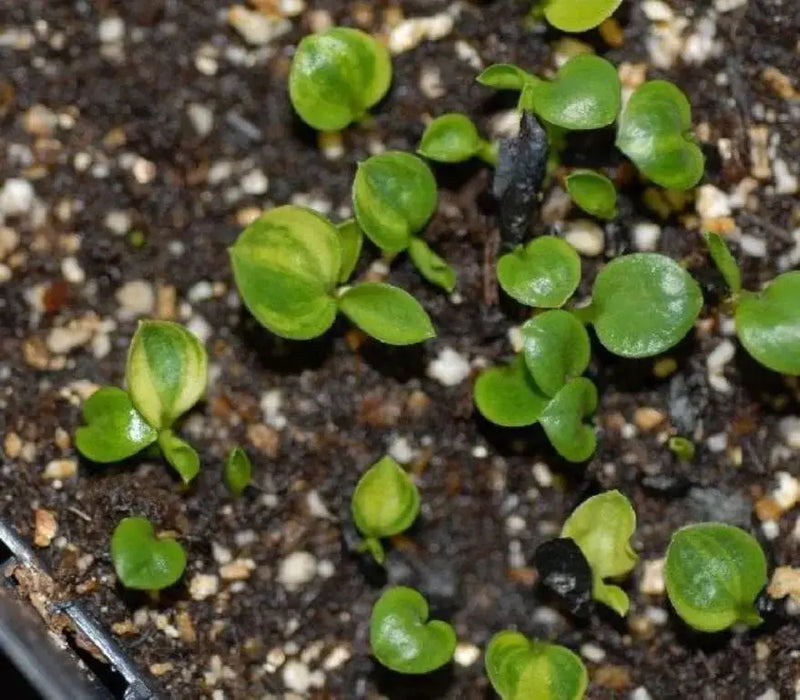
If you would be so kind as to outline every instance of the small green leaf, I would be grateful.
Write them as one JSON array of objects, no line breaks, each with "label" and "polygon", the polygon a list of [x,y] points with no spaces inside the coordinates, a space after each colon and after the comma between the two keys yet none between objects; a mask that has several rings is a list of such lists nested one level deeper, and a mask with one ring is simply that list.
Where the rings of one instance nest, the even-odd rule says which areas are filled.
[{"label": "small green leaf", "polygon": [[181,578],[186,565],[186,557],[183,549],[178,542],[170,538],[156,539],[152,524],[144,517],[129,517],[122,520],[115,528],[111,541],[111,556],[117,576],[125,587],[140,590],[160,590],[171,586]]},{"label": "small green leaf", "polygon": [[710,231],[703,234],[713,261],[725,281],[731,292],[735,295],[739,294],[742,290],[741,272],[737,263],[726,243],[719,234]]},{"label": "small green leaf", "polygon": [[539,81],[532,84],[527,99],[531,100],[536,113],[547,122],[569,130],[581,130],[598,129],[613,123],[619,113],[621,102],[621,86],[615,67],[606,60],[594,55],[581,54],[567,61],[558,71],[553,81]]},{"label": "small green leaf", "polygon": [[756,597],[767,582],[767,566],[764,554],[757,541],[748,533],[736,527],[720,523],[702,523],[682,528],[673,534],[666,554],[665,573],[666,590],[671,603],[680,617],[692,627],[705,632],[721,631],[740,621],[754,627],[762,622],[755,606]]},{"label": "small green leaf", "polygon": [[435,178],[427,164],[415,155],[398,151],[390,151],[385,153],[373,156],[359,164],[353,186],[352,196],[356,219],[363,232],[382,250],[390,252],[404,251],[408,246],[411,236],[421,231],[436,209],[438,196]]},{"label": "small green leaf", "polygon": [[493,64],[484,70],[475,80],[485,86],[497,89],[512,90],[522,91],[527,84],[538,81],[540,79],[512,64]]},{"label": "small green leaf", "polygon": [[633,93],[619,119],[616,143],[618,148],[630,158],[643,173],[655,183],[668,189],[681,190],[691,189],[700,181],[704,172],[704,157],[693,136],[690,104],[683,92],[673,84],[666,81],[656,80],[646,82]]},{"label": "small green leaf", "polygon": [[230,255],[236,284],[246,306],[259,322],[276,335],[292,339],[303,340],[319,336],[332,326],[336,313],[336,304],[332,295],[342,268],[342,253],[339,235],[335,227],[323,217],[308,209],[289,205],[268,211],[247,227],[230,250]]},{"label": "small green leaf", "polygon": [[437,118],[429,124],[423,135],[418,148],[418,153],[431,160],[448,163],[457,163],[466,161],[473,157],[484,157],[491,149],[491,145],[481,137],[474,123],[465,115],[458,113],[448,113]]},{"label": "small green leaf", "polygon": [[690,440],[684,437],[678,436],[674,436],[669,438],[667,445],[670,451],[681,461],[688,462],[694,458],[696,449],[694,443]]},{"label": "small green leaf", "polygon": [[354,523],[359,531],[369,539],[380,539],[398,534],[409,528],[418,515],[420,506],[420,497],[416,486],[411,478],[395,460],[388,456],[381,459],[363,474],[354,491],[351,503],[351,511]]},{"label": "small green leaf", "polygon": [[336,131],[363,117],[368,109],[378,102],[389,89],[392,73],[390,57],[386,48],[377,40],[360,30],[342,27],[334,27],[321,33],[307,36],[300,41],[292,61],[289,78],[290,99],[296,111],[304,121],[314,128],[323,131]]},{"label": "small green leaf", "polygon": [[612,261],[599,273],[595,282],[590,313],[600,342],[613,353],[626,357],[646,357],[662,353],[679,342],[691,329],[702,307],[703,300],[699,285],[678,263],[663,255],[652,253],[638,253],[620,257]]},{"label": "small green leaf", "polygon": [[580,281],[581,269],[580,259],[575,249],[562,239],[552,236],[541,236],[505,255],[500,258],[497,265],[497,274],[500,285],[507,294],[521,303],[532,307],[543,308],[559,308],[574,294]]},{"label": "small green leaf", "polygon": [[748,353],[767,368],[784,374],[796,376],[800,375],[800,270],[779,275],[761,292],[744,296],[740,301],[736,311],[736,324],[738,336]]},{"label": "small green leaf", "polygon": [[572,313],[561,310],[552,310],[540,314],[525,323],[521,328],[523,343],[523,354],[527,367],[537,386],[548,396],[555,396],[568,380],[581,375],[587,368],[590,358],[590,340],[585,328]]},{"label": "small green leaf", "polygon": [[125,391],[112,387],[102,387],[90,396],[83,407],[83,418],[86,425],[77,429],[75,436],[76,447],[84,456],[93,461],[101,463],[117,462],[131,457],[156,441],[158,432],[147,423],[136,409]]},{"label": "small green leaf", "polygon": [[407,345],[417,343],[435,337],[435,330],[428,315],[416,299],[403,290],[387,284],[371,283],[364,283],[346,289],[339,297],[339,308],[350,320],[369,335],[384,343],[391,345]]},{"label": "small green leaf", "polygon": [[336,227],[339,238],[341,249],[341,260],[338,278],[338,282],[345,283],[351,276],[358,262],[361,253],[363,242],[363,233],[354,219],[350,219],[341,223]]},{"label": "small green leaf", "polygon": [[414,265],[426,280],[440,287],[449,293],[454,290],[457,279],[455,271],[446,261],[435,253],[421,237],[412,236],[407,250]]},{"label": "small green leaf", "polygon": [[250,485],[252,476],[252,464],[250,459],[246,452],[240,447],[236,446],[231,451],[226,461],[224,469],[224,477],[227,487],[234,496],[238,496],[242,494],[246,488]]},{"label": "small green leaf", "polygon": [[170,430],[166,430],[159,433],[158,444],[167,460],[180,476],[185,485],[189,483],[198,475],[200,468],[200,461],[197,452],[187,443],[178,437]]},{"label": "small green leaf", "polygon": [[565,179],[568,192],[575,203],[586,212],[601,219],[614,219],[617,215],[617,192],[611,180],[601,173],[589,170],[575,170]]},{"label": "small green leaf", "polygon": [[565,647],[529,639],[517,632],[505,630],[495,634],[491,639],[486,650],[485,663],[487,674],[494,689],[502,700],[579,700],[584,697],[588,683],[588,676],[585,666],[577,655]]},{"label": "small green leaf", "polygon": [[574,0],[545,0],[544,13],[547,20],[553,26],[563,31],[576,33],[587,31],[599,25],[611,16],[621,4],[622,0],[582,0],[578,2]]},{"label": "small green leaf", "polygon": [[380,663],[393,671],[409,674],[424,674],[440,668],[452,659],[457,640],[453,629],[449,624],[438,620],[428,621],[428,605],[424,598],[414,589],[398,586],[387,589],[374,605],[370,625],[370,642],[373,653]]},{"label": "small green leaf", "polygon": [[636,515],[628,499],[615,489],[596,495],[583,502],[568,518],[562,530],[562,537],[572,538],[578,545],[591,566],[594,580],[592,597],[609,606],[622,616],[627,614],[629,603],[627,596],[619,587],[605,583],[604,579],[611,577],[620,577],[629,573],[634,567],[638,558],[629,541],[636,529]]},{"label": "small green leaf", "polygon": [[594,413],[597,406],[597,389],[589,379],[581,377],[568,381],[564,386],[547,405],[538,418],[550,441],[562,457],[572,462],[582,462],[590,458],[596,448],[597,438],[592,426],[583,423],[583,418]]},{"label": "small green leaf", "polygon": [[548,402],[548,398],[536,385],[529,373],[521,356],[516,356],[508,366],[489,368],[478,377],[474,387],[474,399],[477,407],[483,416],[491,422],[504,427],[524,427],[536,423]]},{"label": "small green leaf", "polygon": [[134,405],[148,423],[159,430],[168,428],[182,415],[198,402],[204,393],[207,385],[207,357],[205,349],[196,336],[178,324],[164,321],[141,321],[138,326],[131,343],[127,359],[126,380],[130,397]]}]

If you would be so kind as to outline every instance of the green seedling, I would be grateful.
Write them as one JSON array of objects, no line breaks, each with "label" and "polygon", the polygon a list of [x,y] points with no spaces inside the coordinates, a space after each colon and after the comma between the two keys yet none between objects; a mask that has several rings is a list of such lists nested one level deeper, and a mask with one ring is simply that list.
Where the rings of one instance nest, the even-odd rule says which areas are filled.
[{"label": "green seedling", "polygon": [[675,190],[685,190],[693,188],[702,178],[704,171],[704,157],[693,136],[690,103],[682,91],[673,84],[663,80],[647,81],[634,92],[619,118],[616,145],[650,180],[663,187]]},{"label": "green seedling", "polygon": [[598,218],[609,220],[617,217],[617,193],[613,183],[603,174],[590,170],[576,170],[566,177],[566,187],[573,201],[584,211]]},{"label": "green seedling", "polygon": [[522,92],[528,84],[533,83],[539,80],[536,76],[512,64],[492,64],[476,77],[477,82],[487,87],[503,90],[511,90]]},{"label": "green seedling", "polygon": [[460,163],[476,157],[481,159],[491,166],[496,166],[498,161],[496,145],[482,138],[475,124],[465,115],[458,113],[447,113],[433,120],[427,127],[421,139],[418,149],[419,154],[431,160],[447,163]]},{"label": "green seedling", "polygon": [[613,490],[591,497],[580,505],[565,522],[561,536],[573,539],[582,551],[592,570],[593,576],[593,598],[610,607],[621,616],[625,616],[629,609],[629,599],[625,592],[617,586],[606,582],[606,578],[617,578],[628,574],[634,567],[638,558],[630,543],[630,539],[636,528],[636,515],[630,503],[619,491]]},{"label": "green seedling", "polygon": [[678,436],[674,436],[669,438],[667,445],[670,451],[680,460],[684,462],[689,462],[694,458],[696,449],[694,443],[690,440],[684,437]]},{"label": "green seedling", "polygon": [[[354,267],[352,260],[358,237],[350,231],[344,234],[325,218],[305,208],[290,205],[276,208],[265,213],[243,231],[230,251],[235,281],[245,304],[256,319],[270,331],[284,338],[303,340],[320,336],[329,329],[340,311],[369,335],[387,344],[404,345],[420,342],[436,335],[430,319],[418,302],[403,290],[387,284],[366,283],[340,287],[344,259],[350,261],[343,268]],[[357,239],[349,240],[342,246],[345,235]]]},{"label": "green seedling", "polygon": [[723,239],[716,233],[706,233],[706,239],[712,258],[729,287],[732,295],[731,301],[735,308],[735,315],[737,335],[748,353],[764,366],[774,371],[800,377],[800,270],[781,274],[773,280],[760,292],[743,291],[739,268]]},{"label": "green seedling", "polygon": [[390,86],[392,74],[391,62],[387,49],[377,40],[360,30],[342,27],[334,27],[319,34],[309,35],[300,41],[292,61],[289,78],[289,92],[291,101],[298,115],[313,128],[324,131],[337,131],[367,116],[367,111],[384,97]]},{"label": "green seedling", "polygon": [[385,554],[379,539],[390,537],[402,532],[409,528],[419,514],[420,499],[418,490],[412,479],[393,458],[386,456],[367,470],[358,482],[351,501],[351,511],[354,523],[365,539],[361,547],[361,551],[369,551],[380,565],[385,561]]},{"label": "green seedling", "polygon": [[536,640],[530,640],[520,633],[508,629],[495,634],[491,639],[486,650],[485,663],[487,674],[494,689],[502,700],[579,700],[584,697],[589,682],[586,667],[575,653],[565,647]]},{"label": "green seedling", "polygon": [[611,16],[621,4],[622,0],[566,0],[543,0],[541,8],[545,17],[550,24],[563,31],[575,33],[587,31],[596,27]]},{"label": "green seedling", "polygon": [[246,452],[239,446],[235,446],[231,451],[225,463],[224,470],[224,479],[228,488],[232,495],[236,497],[240,496],[251,483],[252,475],[252,464],[250,459]]},{"label": "green seedling", "polygon": [[598,394],[596,386],[586,377],[578,377],[567,382],[547,404],[538,419],[548,438],[559,454],[571,462],[582,462],[590,458],[596,449],[597,439],[593,428],[583,422],[585,417],[592,415],[597,408]]},{"label": "green seedling", "polygon": [[172,538],[157,537],[150,521],[142,517],[129,517],[122,520],[115,528],[111,541],[111,556],[117,576],[124,587],[138,590],[157,591],[175,584],[182,577],[186,564],[186,557],[182,546]]},{"label": "green seedling", "polygon": [[165,430],[159,433],[158,444],[164,457],[181,477],[186,485],[198,475],[200,468],[200,462],[198,453],[187,443],[170,430]]},{"label": "green seedling", "polygon": [[666,554],[665,577],[667,594],[678,615],[693,628],[706,632],[719,632],[739,622],[755,627],[763,622],[755,607],[757,596],[767,582],[767,565],[763,551],[756,540],[748,533],[736,527],[720,523],[703,523],[682,528],[673,534]]},{"label": "green seedling", "polygon": [[387,589],[375,603],[370,621],[370,642],[373,654],[382,665],[396,672],[407,674],[426,674],[443,666],[452,660],[457,640],[453,628],[448,624],[439,620],[428,621],[428,605],[423,596],[414,589],[399,586]]},{"label": "green seedling", "polygon": [[341,257],[338,277],[337,281],[343,284],[347,282],[351,277],[356,267],[362,251],[364,236],[355,219],[350,219],[337,225],[336,227],[340,243],[341,253]]}]

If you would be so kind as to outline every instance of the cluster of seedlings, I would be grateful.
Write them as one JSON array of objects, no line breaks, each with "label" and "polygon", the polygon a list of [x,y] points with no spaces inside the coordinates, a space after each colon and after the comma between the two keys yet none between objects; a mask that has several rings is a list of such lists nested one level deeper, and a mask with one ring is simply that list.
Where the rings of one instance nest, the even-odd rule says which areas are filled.
[{"label": "cluster of seedlings", "polygon": [[[305,340],[327,332],[339,312],[376,340],[393,345],[420,343],[436,334],[428,314],[410,294],[389,284],[351,280],[366,237],[390,261],[405,250],[423,278],[449,292],[456,287],[456,272],[423,240],[425,226],[437,208],[437,182],[423,158],[452,164],[476,158],[495,168],[500,181],[521,169],[512,160],[527,157],[523,144],[497,144],[484,139],[468,116],[449,112],[427,126],[416,155],[392,150],[359,163],[351,190],[354,218],[337,224],[305,208],[284,205],[266,212],[243,231],[229,252],[236,284],[248,311],[269,331],[286,339]],[[544,235],[511,247],[497,260],[497,283],[510,298],[533,310],[521,329],[522,351],[506,365],[485,370],[474,385],[475,405],[487,420],[506,428],[540,424],[556,451],[568,461],[583,462],[595,452],[597,438],[589,419],[598,403],[598,390],[586,375],[592,349],[587,325],[607,350],[626,359],[658,356],[689,334],[704,304],[700,287],[681,264],[655,252],[624,255],[609,262],[596,277],[589,302],[572,303],[582,277],[579,254],[562,238]],[[482,85],[518,92],[523,132],[541,134],[535,167],[521,166],[538,190],[542,177],[553,177],[567,132],[616,127],[616,145],[648,181],[671,190],[691,190],[703,176],[704,158],[693,138],[689,102],[679,89],[666,81],[645,82],[623,106],[616,68],[599,56],[579,55],[566,62],[551,79],[540,78],[514,65],[492,65],[477,78]],[[98,390],[84,405],[85,425],[76,431],[76,445],[84,457],[99,463],[119,462],[144,451],[160,451],[187,485],[201,468],[198,454],[174,432],[175,422],[202,398],[207,382],[206,350],[192,334],[174,323],[145,321],[137,328],[128,355],[125,390],[109,387]],[[700,523],[674,532],[666,554],[666,590],[675,612],[697,631],[716,632],[740,623],[753,627],[763,622],[755,604],[767,581],[767,561],[757,541],[742,529],[719,523]],[[392,71],[389,55],[381,43],[360,30],[337,27],[301,40],[290,68],[289,93],[296,112],[313,128],[330,132],[370,120],[368,111],[389,91]],[[560,536],[539,546],[536,561],[557,559],[585,573],[585,591],[568,590],[545,577],[540,583],[565,600],[600,603],[625,617],[630,603],[620,583],[634,568],[638,557],[631,544],[637,518],[626,496],[611,490],[585,500],[564,523]],[[744,291],[736,262],[719,235],[707,234],[709,252],[730,290],[729,304],[743,346],[758,362],[778,372],[800,376],[800,272],[783,274],[759,292]],[[429,619],[428,601],[414,589],[395,585],[375,602],[370,623],[370,645],[378,662],[398,673],[425,674],[450,662],[458,641],[450,623]],[[580,658],[567,648],[505,629],[491,638],[485,653],[486,671],[494,689],[505,700],[536,697],[583,698],[589,679]],[[358,549],[384,564],[384,540],[406,531],[420,514],[420,495],[412,477],[388,455],[369,468],[359,479],[351,500],[352,521],[363,538]],[[187,559],[180,543],[142,517],[121,520],[110,543],[118,579],[129,588],[154,591],[173,585],[183,574]],[[613,182],[600,170],[575,169],[565,177],[566,188],[576,205],[591,216],[607,220],[617,217],[617,193]],[[622,0],[546,0],[533,10],[559,29],[583,32],[609,17]],[[240,495],[251,481],[252,465],[244,450],[234,446],[222,473],[231,494]],[[692,459],[694,446],[685,438],[674,438],[669,446],[680,459]]]}]

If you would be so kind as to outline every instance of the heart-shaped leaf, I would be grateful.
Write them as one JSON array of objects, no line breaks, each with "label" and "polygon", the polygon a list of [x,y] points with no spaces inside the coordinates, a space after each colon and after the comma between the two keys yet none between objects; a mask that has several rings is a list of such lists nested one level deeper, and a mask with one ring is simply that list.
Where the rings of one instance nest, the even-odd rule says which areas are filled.
[{"label": "heart-shaped leaf", "polygon": [[576,33],[587,31],[599,25],[611,16],[621,4],[622,0],[554,0],[546,0],[544,6],[544,13],[548,22],[555,27],[563,31]]},{"label": "heart-shaped leaf", "polygon": [[740,293],[742,288],[741,272],[737,263],[726,243],[719,234],[709,231],[704,234],[705,240],[714,263],[732,293],[736,295]]},{"label": "heart-shaped leaf", "polygon": [[505,255],[500,258],[497,265],[497,274],[500,285],[507,294],[521,303],[529,306],[541,308],[557,308],[563,305],[574,293],[580,281],[581,267],[580,259],[575,249],[562,239],[552,236],[541,236]]},{"label": "heart-shaped leaf", "polygon": [[540,415],[539,420],[550,441],[561,456],[572,462],[581,462],[586,460],[595,452],[597,439],[593,428],[583,423],[583,418],[595,412],[597,404],[597,388],[588,378],[579,377],[569,381],[549,402]]},{"label": "heart-shaped leaf", "polygon": [[187,443],[178,437],[170,430],[165,430],[158,435],[158,444],[167,460],[180,476],[184,483],[187,484],[196,477],[200,469],[200,461],[197,452]]},{"label": "heart-shaped leaf", "polygon": [[421,342],[435,336],[435,331],[430,318],[416,299],[403,290],[387,284],[371,283],[363,283],[347,289],[339,296],[339,309],[353,322],[366,333],[384,343],[392,345],[407,345]]},{"label": "heart-shaped leaf", "polygon": [[230,492],[235,496],[241,495],[251,482],[252,476],[252,464],[250,459],[246,452],[240,447],[236,446],[231,451],[226,461],[224,469],[224,478]]},{"label": "heart-shaped leaf", "polygon": [[572,313],[561,310],[551,310],[538,315],[524,324],[521,328],[523,343],[523,354],[527,367],[537,386],[548,396],[555,396],[568,380],[581,375],[587,368],[590,357],[590,339],[585,328]]},{"label": "heart-shaped leaf", "polygon": [[376,602],[372,613],[370,627],[370,642],[373,653],[380,663],[394,671],[409,674],[424,674],[440,668],[451,660],[456,647],[456,636],[450,624],[438,620],[428,621],[428,605],[424,598],[414,589],[399,586],[387,589]]},{"label": "heart-shaped leaf", "polygon": [[689,332],[702,307],[703,300],[699,285],[678,263],[663,255],[652,253],[638,253],[619,257],[612,261],[599,273],[595,282],[591,309],[587,312],[592,319],[600,342],[613,353],[626,357],[644,357],[656,355],[675,345]]},{"label": "heart-shaped leaf", "polygon": [[515,90],[522,91],[528,83],[536,82],[540,79],[512,64],[493,64],[487,68],[476,78],[477,82],[485,86],[497,89]]},{"label": "heart-shaped leaf", "polygon": [[447,262],[433,251],[423,239],[412,235],[408,249],[409,255],[414,265],[426,280],[451,293],[455,287],[457,278],[454,270]]},{"label": "heart-shaped leaf", "polygon": [[236,284],[246,306],[259,322],[275,334],[286,338],[302,340],[319,336],[332,325],[336,314],[336,304],[332,294],[342,268],[341,244],[336,228],[322,216],[308,209],[290,205],[270,210],[245,229],[230,250],[231,260]]},{"label": "heart-shaped leaf", "polygon": [[432,160],[449,163],[456,163],[465,161],[479,154],[484,142],[475,125],[467,116],[459,113],[447,113],[433,120],[427,127],[421,139],[418,149],[419,154]]},{"label": "heart-shaped leaf", "polygon": [[350,219],[341,223],[336,227],[339,238],[341,249],[341,261],[339,270],[338,281],[343,284],[350,278],[357,264],[361,253],[363,242],[363,234],[361,230],[354,219]]},{"label": "heart-shaped leaf", "polygon": [[686,190],[695,186],[704,174],[704,157],[692,134],[691,109],[689,101],[681,90],[667,81],[656,80],[643,83],[632,95],[620,117],[616,142],[619,149],[625,153],[647,177],[657,184],[669,189]]},{"label": "heart-shaped leaf", "polygon": [[155,536],[153,525],[144,517],[129,517],[122,520],[115,529],[111,541],[111,554],[116,573],[122,584],[128,588],[142,590],[159,590],[171,586],[181,578],[186,565],[186,558],[184,550],[178,542],[170,538],[159,539]]},{"label": "heart-shaped leaf", "polygon": [[142,415],[135,408],[127,393],[119,388],[103,387],[90,396],[84,405],[83,416],[86,425],[77,429],[75,436],[76,445],[81,454],[93,461],[101,463],[117,462],[132,456],[156,441],[158,435],[156,430],[146,422]]},{"label": "heart-shaped leaf", "polygon": [[520,633],[509,630],[504,630],[494,635],[488,645],[485,658],[487,674],[493,687],[502,700],[531,700],[535,698],[545,700],[580,700],[584,695],[588,682],[587,671],[579,657],[567,648],[534,640],[530,640]]},{"label": "heart-shaped leaf", "polygon": [[773,371],[796,376],[800,374],[800,270],[779,275],[761,293],[744,295],[736,311],[736,323],[738,336],[746,349],[756,360]]},{"label": "heart-shaped leaf", "polygon": [[598,129],[613,123],[619,113],[621,101],[621,86],[615,67],[606,60],[592,54],[581,54],[567,61],[558,71],[553,81],[539,81],[530,84],[526,101],[530,100],[537,114],[549,123],[570,130],[581,130]]},{"label": "heart-shaped leaf", "polygon": [[589,170],[575,170],[566,179],[567,190],[574,202],[582,209],[592,215],[602,219],[614,219],[617,214],[617,192],[611,180],[601,173]]},{"label": "heart-shaped leaf", "polygon": [[521,356],[516,356],[508,366],[494,367],[483,372],[478,378],[474,387],[474,399],[477,407],[483,416],[491,422],[504,427],[523,427],[536,423],[548,402],[548,398],[536,385],[526,368],[524,360]]}]

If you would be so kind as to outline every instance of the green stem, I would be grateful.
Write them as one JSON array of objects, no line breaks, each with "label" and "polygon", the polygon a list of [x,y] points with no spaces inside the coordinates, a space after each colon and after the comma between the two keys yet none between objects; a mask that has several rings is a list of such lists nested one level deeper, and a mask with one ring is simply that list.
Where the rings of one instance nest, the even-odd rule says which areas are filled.
[{"label": "green stem", "polygon": [[477,152],[477,156],[490,166],[497,167],[499,160],[499,153],[498,144],[487,140],[482,140],[479,148]]}]

